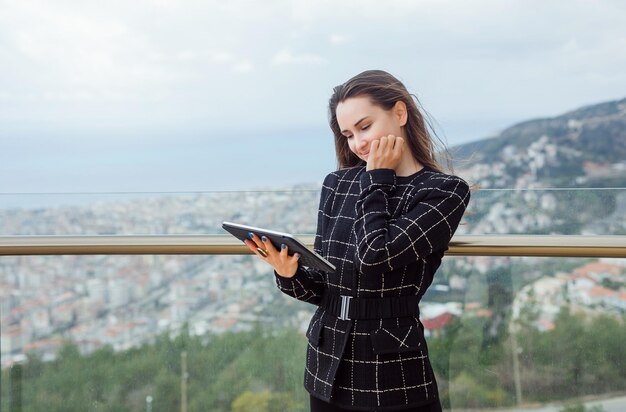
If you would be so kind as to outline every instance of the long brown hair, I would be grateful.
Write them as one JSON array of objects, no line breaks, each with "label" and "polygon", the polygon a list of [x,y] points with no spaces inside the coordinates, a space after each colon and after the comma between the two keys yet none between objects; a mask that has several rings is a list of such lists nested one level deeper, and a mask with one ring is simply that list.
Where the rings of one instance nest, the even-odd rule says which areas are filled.
[{"label": "long brown hair", "polygon": [[[403,101],[407,108],[407,121],[404,127],[406,142],[415,159],[424,166],[428,166],[438,171],[443,170],[436,156],[444,157],[449,169],[451,169],[449,152],[438,137],[429,121],[422,114],[418,108],[421,106],[417,97],[409,93],[403,83],[387,72],[380,70],[369,70],[356,75],[344,83],[335,87],[329,101],[329,123],[334,135],[337,160],[337,165],[339,169],[367,164],[350,150],[347,141],[341,133],[336,114],[337,105],[350,97],[368,96],[372,103],[386,110],[391,110],[397,101]],[[432,140],[431,133],[436,137],[437,141]]]}]

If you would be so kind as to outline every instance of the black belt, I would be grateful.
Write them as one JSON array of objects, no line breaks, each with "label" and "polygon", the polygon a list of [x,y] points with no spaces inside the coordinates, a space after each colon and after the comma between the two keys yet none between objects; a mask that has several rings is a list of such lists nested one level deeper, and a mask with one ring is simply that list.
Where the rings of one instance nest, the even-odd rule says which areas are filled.
[{"label": "black belt", "polygon": [[361,298],[329,293],[325,293],[320,304],[323,307],[331,314],[343,320],[360,319],[368,319],[391,318],[410,316],[419,317],[419,303],[420,297],[415,295],[400,296],[396,297],[372,298]]}]

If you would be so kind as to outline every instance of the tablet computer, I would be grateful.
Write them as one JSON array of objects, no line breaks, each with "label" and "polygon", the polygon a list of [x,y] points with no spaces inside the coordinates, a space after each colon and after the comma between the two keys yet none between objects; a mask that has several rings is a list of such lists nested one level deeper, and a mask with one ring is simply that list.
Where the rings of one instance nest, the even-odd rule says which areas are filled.
[{"label": "tablet computer", "polygon": [[299,261],[304,266],[318,269],[331,273],[335,271],[336,267],[320,255],[314,251],[309,249],[299,240],[290,234],[247,225],[224,221],[221,227],[242,241],[249,239],[248,234],[250,231],[259,237],[266,236],[278,251],[283,243],[288,246],[288,253],[290,256],[297,252],[301,255]]}]

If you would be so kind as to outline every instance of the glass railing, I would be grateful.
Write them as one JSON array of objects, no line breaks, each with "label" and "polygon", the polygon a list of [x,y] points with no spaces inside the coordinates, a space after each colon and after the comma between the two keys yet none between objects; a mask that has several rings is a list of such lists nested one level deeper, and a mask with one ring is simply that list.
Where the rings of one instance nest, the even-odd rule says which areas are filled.
[{"label": "glass railing", "polygon": [[539,405],[553,404],[549,410],[561,411],[583,399],[597,399],[597,403],[606,404],[603,410],[612,411],[611,402],[619,401],[622,409],[625,404],[626,375],[622,343],[626,337],[626,297],[623,290],[626,285],[626,259],[547,258],[525,257],[456,257],[447,259],[421,305],[423,321],[430,335],[429,345],[441,383],[440,390],[446,406],[452,410],[506,408],[517,410],[537,410]]},{"label": "glass railing", "polygon": [[[223,233],[220,223],[224,220],[238,221],[261,226],[268,226],[293,233],[314,233],[320,191],[315,186],[281,191],[145,193],[42,194],[0,194],[0,235],[68,235],[201,234],[206,235]],[[551,234],[574,235],[626,235],[626,188],[553,189],[483,189],[473,192],[469,208],[457,234]]]},{"label": "glass railing", "polygon": [[[76,195],[47,195],[43,194],[17,195],[0,195],[0,235],[119,235],[156,234],[178,235],[201,234],[227,234],[221,228],[221,222],[227,220],[274,227],[293,233],[314,233],[320,191],[316,188],[302,188],[301,190],[269,191],[176,193],[100,193]],[[52,207],[45,205],[48,200]]]},{"label": "glass railing", "polygon": [[[282,295],[275,286],[272,272],[258,259],[245,255],[104,255],[0,256],[2,359],[1,410],[180,410],[183,403],[188,411],[308,410],[308,396],[302,386],[306,339],[303,335],[315,307]],[[585,204],[596,205],[586,190],[563,198],[583,197],[576,210],[554,207],[550,218],[561,230],[486,229],[486,219],[493,220],[490,227],[500,229],[502,224],[534,224],[516,213],[524,208],[537,215],[530,202],[549,207],[551,200],[524,199],[524,192],[476,192],[464,226],[454,236],[458,253],[472,256],[447,256],[421,305],[421,317],[445,409],[450,410],[587,410],[622,411],[626,403],[626,376],[622,346],[626,339],[626,260],[622,258],[556,257],[492,256],[485,233],[622,235],[625,191],[597,191],[603,202],[613,204],[600,215],[586,214]],[[221,220],[243,221],[303,234],[313,234],[319,190],[304,190],[297,192],[266,192],[186,194],[86,202],[69,206],[0,209],[0,235],[34,235],[219,234]],[[625,248],[624,236],[595,238],[614,239]],[[471,248],[482,242],[488,245],[475,254]],[[506,212],[515,203],[515,213]]]}]

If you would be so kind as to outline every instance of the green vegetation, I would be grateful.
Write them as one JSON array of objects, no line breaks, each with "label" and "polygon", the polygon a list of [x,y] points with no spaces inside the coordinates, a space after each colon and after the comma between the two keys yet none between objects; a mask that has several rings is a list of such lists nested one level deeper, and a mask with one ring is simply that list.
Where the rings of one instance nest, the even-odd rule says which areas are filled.
[{"label": "green vegetation", "polygon": [[[67,343],[60,351],[57,360],[45,364],[37,356],[30,356],[24,364],[2,371],[2,402],[0,410],[10,410],[20,403],[23,411],[135,411],[146,410],[146,396],[152,396],[152,412],[180,410],[181,396],[181,351],[187,351],[188,389],[188,411],[305,411],[308,407],[308,396],[302,387],[305,344],[305,337],[293,330],[282,330],[272,333],[257,328],[252,331],[211,336],[205,344],[200,337],[190,336],[186,330],[173,340],[166,335],[159,336],[154,343],[116,354],[108,346],[88,356],[82,356],[75,345]],[[9,380],[9,374],[15,377],[15,370],[21,370],[22,381]],[[21,386],[21,397],[15,389],[16,385]]]},{"label": "green vegetation", "polygon": [[[188,411],[304,411],[308,409],[308,396],[302,386],[306,340],[300,333],[291,329],[270,331],[257,328],[249,332],[231,333],[206,338],[190,336],[186,330],[172,340],[166,335],[159,336],[154,343],[116,354],[108,346],[84,357],[72,343],[65,345],[54,362],[45,363],[31,355],[24,364],[2,371],[2,410],[8,410],[20,403],[23,411],[133,411],[146,409],[146,397],[151,395],[153,412],[180,410],[181,396],[181,353],[186,350],[188,369]],[[538,402],[571,399],[586,395],[625,390],[626,386],[626,370],[623,366],[623,344],[626,340],[625,320],[602,315],[590,319],[564,310],[558,315],[553,331],[540,332],[521,322],[517,338],[521,388],[524,402]],[[453,321],[442,336],[429,340],[429,351],[439,382],[444,406],[481,408],[510,406],[516,403],[512,357],[513,347],[510,335],[504,327],[492,328],[493,319],[469,317]],[[586,410],[574,405],[564,411]]]},{"label": "green vegetation", "polygon": [[575,403],[577,404],[567,405],[558,412],[605,412],[606,410],[601,406],[595,406],[587,408],[586,406],[580,403]]},{"label": "green vegetation", "polygon": [[[625,316],[620,319],[605,315],[589,318],[564,310],[558,315],[553,331],[540,332],[529,326],[522,325],[517,333],[516,348],[518,355],[521,391],[524,402],[541,402],[565,400],[592,394],[599,394],[626,389],[626,371],[623,367],[623,349],[622,342],[626,341]],[[440,389],[445,408],[481,408],[510,406],[516,403],[513,363],[514,344],[508,332],[503,331],[495,338],[488,332],[491,319],[469,318],[456,321],[448,327],[446,335],[438,339],[431,339],[429,346],[434,368],[440,379]]]},{"label": "green vegetation", "polygon": [[623,344],[626,340],[626,329],[624,325],[624,316],[620,319],[606,315],[589,318],[574,314],[567,310],[562,310],[557,316],[554,329],[543,333],[529,327],[523,327],[519,335],[524,337],[520,341],[520,358],[522,373],[522,385],[532,389],[532,399],[540,401],[559,399],[569,399],[577,396],[625,390],[626,386],[626,370],[623,366]]}]

